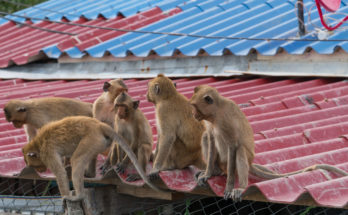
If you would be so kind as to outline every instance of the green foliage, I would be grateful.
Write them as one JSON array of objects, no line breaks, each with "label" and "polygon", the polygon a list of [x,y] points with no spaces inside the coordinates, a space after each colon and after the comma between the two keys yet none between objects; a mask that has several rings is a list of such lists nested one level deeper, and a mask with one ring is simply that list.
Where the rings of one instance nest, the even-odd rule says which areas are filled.
[{"label": "green foliage", "polygon": [[307,215],[311,209],[315,208],[315,206],[309,206],[311,207],[307,207],[305,211],[304,211],[299,215]]},{"label": "green foliage", "polygon": [[189,208],[190,204],[191,206],[191,201],[192,200],[188,199],[186,201],[186,209],[184,215],[190,215]]},{"label": "green foliage", "polygon": [[[4,1],[0,0],[0,11],[2,12],[13,13],[20,10],[27,8],[27,7],[35,5],[45,1],[46,0],[14,0]],[[14,3],[9,3],[12,2]]]}]

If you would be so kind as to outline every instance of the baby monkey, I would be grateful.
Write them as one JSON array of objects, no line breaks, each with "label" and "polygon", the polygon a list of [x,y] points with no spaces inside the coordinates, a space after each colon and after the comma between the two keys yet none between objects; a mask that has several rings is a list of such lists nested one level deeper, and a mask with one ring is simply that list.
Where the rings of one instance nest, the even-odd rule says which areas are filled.
[{"label": "baby monkey", "polygon": [[103,86],[103,91],[102,95],[97,98],[93,104],[93,117],[94,117],[101,121],[106,123],[112,127],[114,127],[114,117],[115,113],[114,108],[114,104],[113,104],[116,97],[122,92],[127,92],[128,88],[122,79],[115,79],[108,82],[105,82]]},{"label": "baby monkey", "polygon": [[[288,176],[317,169],[323,169],[337,173],[341,175],[348,175],[346,172],[334,166],[323,164],[314,165],[298,171],[284,174],[279,174],[270,170],[264,166],[253,163],[254,155],[254,144],[253,131],[247,119],[244,114],[234,102],[220,95],[216,89],[208,86],[203,85],[195,88],[194,93],[190,101],[193,108],[192,110],[194,117],[198,120],[204,120],[206,126],[206,130],[202,139],[203,156],[207,163],[206,170],[197,175],[199,185],[203,185],[211,176],[218,175],[222,172],[227,174],[226,186],[224,196],[226,198],[231,198],[235,201],[240,201],[244,190],[248,184],[248,176],[249,172],[256,176],[267,179],[271,179]],[[239,183],[239,188],[234,188],[235,174],[237,174]]]},{"label": "baby monkey", "polygon": [[[152,131],[150,125],[148,121],[142,112],[138,107],[139,105],[139,101],[135,101],[130,97],[128,93],[124,92],[117,96],[114,102],[116,115],[115,116],[114,129],[126,142],[137,156],[137,158],[143,171],[146,172],[146,167],[150,159],[152,152],[153,139],[152,138]],[[103,168],[103,172],[111,166],[116,164],[116,171],[119,173],[124,173],[125,168],[128,166],[130,160],[128,155],[120,148],[118,144],[114,143],[106,161],[102,168]],[[133,181],[141,179],[140,174],[128,174],[126,181]]]}]

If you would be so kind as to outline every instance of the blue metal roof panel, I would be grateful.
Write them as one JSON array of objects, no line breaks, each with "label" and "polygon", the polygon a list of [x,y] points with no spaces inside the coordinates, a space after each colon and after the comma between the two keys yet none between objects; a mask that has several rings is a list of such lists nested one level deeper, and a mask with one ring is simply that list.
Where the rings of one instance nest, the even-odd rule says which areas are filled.
[{"label": "blue metal roof panel", "polygon": [[[108,19],[113,18],[119,13],[127,17],[135,14],[140,11],[145,11],[157,6],[163,10],[167,10],[172,8],[179,4],[184,4],[188,0],[148,0],[144,1],[134,0],[117,0],[119,1],[111,0],[76,0],[72,1],[68,0],[62,0],[58,1],[54,0],[51,0],[32,7],[19,11],[13,14],[20,15],[24,15],[30,17],[42,19],[47,18],[54,21],[60,20],[64,17],[71,21],[74,21],[78,19],[82,16],[88,19],[96,19],[100,15],[101,15]],[[8,18],[21,22],[22,22],[26,19],[12,16],[5,16]],[[4,19],[0,19],[0,25],[8,21]],[[32,22],[39,22],[40,20],[33,19]]]},{"label": "blue metal roof panel", "polygon": [[[216,1],[196,2],[190,2],[186,5],[178,5],[185,11],[167,19],[151,25],[143,29],[160,32],[169,32],[201,35],[234,37],[247,38],[298,38],[298,22],[295,11],[295,0],[283,1],[263,1],[252,0],[248,1],[228,1],[220,2]],[[177,52],[181,53],[188,56],[194,56],[203,51],[207,52],[210,55],[221,55],[228,51],[234,54],[243,56],[249,54],[252,49],[263,55],[275,55],[279,50],[283,49],[290,54],[302,54],[310,48],[321,54],[331,54],[339,47],[345,50],[347,49],[346,42],[326,42],[304,41],[290,41],[227,39],[214,39],[183,36],[161,35],[145,35],[138,33],[129,33],[114,40],[107,41],[107,45],[100,44],[98,47],[98,54],[95,53],[95,47],[88,48],[87,53],[94,57],[103,55],[106,50],[116,57],[124,57],[130,54],[141,57],[147,56],[153,52],[161,56],[171,56]],[[307,23],[306,29],[309,33],[302,39],[317,39],[314,30],[314,26],[321,26],[316,7],[311,10],[311,24]],[[347,38],[348,31],[339,30],[329,37],[335,39],[342,39]],[[338,12],[343,13],[348,13],[348,8],[344,3]],[[314,1],[305,1],[305,7],[309,8],[314,5]],[[190,12],[192,7],[202,10],[195,13]],[[305,13],[305,20],[307,20],[308,13]],[[104,45],[105,50],[101,49]]]},{"label": "blue metal roof panel", "polygon": [[[141,42],[150,40],[161,36],[163,35],[158,35],[135,33],[129,33],[124,35],[100,44],[91,48],[86,49],[87,53],[94,57],[99,57],[103,56],[104,52],[107,51],[113,55],[118,57],[122,57],[126,56],[126,51],[127,53],[128,48],[133,47],[137,45]],[[154,31],[156,30],[161,31],[165,31],[169,28],[175,23],[187,24],[185,21],[196,14],[200,14],[200,10],[195,7],[179,14],[168,18],[144,28],[142,30],[150,31]]]}]

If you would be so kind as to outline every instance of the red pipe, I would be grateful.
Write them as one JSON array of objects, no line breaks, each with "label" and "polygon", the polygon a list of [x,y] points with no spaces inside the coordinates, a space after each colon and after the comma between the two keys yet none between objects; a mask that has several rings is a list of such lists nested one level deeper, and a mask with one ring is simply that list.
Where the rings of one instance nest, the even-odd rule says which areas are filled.
[{"label": "red pipe", "polygon": [[318,11],[320,18],[322,24],[327,30],[332,31],[336,29],[342,25],[347,19],[348,21],[348,16],[347,16],[341,21],[336,25],[333,27],[327,25],[324,20],[322,12],[321,7],[319,0],[314,0],[316,1],[316,5],[318,9]]}]

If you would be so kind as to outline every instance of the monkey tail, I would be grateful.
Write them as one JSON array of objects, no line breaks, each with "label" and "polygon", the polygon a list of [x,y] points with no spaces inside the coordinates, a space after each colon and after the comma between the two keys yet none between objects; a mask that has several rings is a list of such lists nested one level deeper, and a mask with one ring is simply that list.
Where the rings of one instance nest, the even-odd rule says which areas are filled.
[{"label": "monkey tail", "polygon": [[111,138],[112,140],[116,141],[119,146],[124,150],[134,165],[139,174],[146,184],[153,189],[160,192],[168,192],[168,190],[162,189],[156,186],[152,183],[151,183],[143,169],[141,167],[134,153],[127,143],[125,142],[123,138],[116,133],[110,126],[106,125],[103,128],[104,135]]},{"label": "monkey tail", "polygon": [[253,163],[250,167],[250,171],[253,175],[266,179],[274,179],[278,178],[283,177],[286,175],[284,174],[279,174],[271,170],[264,166],[257,164]]},{"label": "monkey tail", "polygon": [[[344,176],[348,176],[348,173],[334,166],[326,164],[318,164],[310,166],[300,170],[288,173],[282,174],[277,173],[271,170],[264,166],[257,164],[252,163],[254,164],[251,165],[250,171],[253,175],[266,179],[274,179],[282,177],[285,177],[305,172],[309,171],[318,170],[320,170],[319,169],[328,171]],[[332,179],[328,174],[324,174],[325,176],[328,180]]]}]

